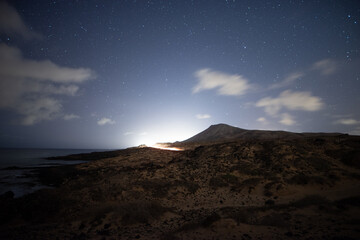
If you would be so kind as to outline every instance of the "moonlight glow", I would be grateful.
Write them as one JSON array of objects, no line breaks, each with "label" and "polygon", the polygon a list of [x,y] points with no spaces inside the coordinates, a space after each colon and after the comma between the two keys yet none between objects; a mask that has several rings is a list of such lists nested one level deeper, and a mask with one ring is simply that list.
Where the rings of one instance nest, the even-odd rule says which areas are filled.
[{"label": "moonlight glow", "polygon": [[195,134],[195,132],[177,127],[179,128],[170,128],[162,129],[164,130],[159,129],[156,134],[151,132],[148,132],[139,136],[134,135],[134,145],[136,146],[144,144],[144,145],[149,146],[154,146],[158,148],[162,145],[158,145],[158,143],[167,143],[185,140],[189,138]]}]

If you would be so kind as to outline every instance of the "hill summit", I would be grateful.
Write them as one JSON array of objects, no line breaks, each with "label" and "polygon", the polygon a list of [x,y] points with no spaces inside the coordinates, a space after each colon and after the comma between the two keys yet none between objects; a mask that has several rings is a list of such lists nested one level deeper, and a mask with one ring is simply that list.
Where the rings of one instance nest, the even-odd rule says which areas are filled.
[{"label": "hill summit", "polygon": [[182,142],[183,143],[195,143],[216,142],[230,140],[262,140],[269,139],[267,140],[276,139],[296,139],[306,137],[331,136],[345,135],[341,133],[296,133],[284,131],[257,130],[250,130],[234,127],[226,124],[220,123],[222,124],[211,125],[210,127],[194,136]]},{"label": "hill summit", "polygon": [[184,141],[185,142],[197,142],[214,141],[222,139],[228,139],[235,138],[240,135],[247,131],[247,130],[235,127],[226,124],[220,123],[222,124],[211,125],[210,127],[194,136]]}]

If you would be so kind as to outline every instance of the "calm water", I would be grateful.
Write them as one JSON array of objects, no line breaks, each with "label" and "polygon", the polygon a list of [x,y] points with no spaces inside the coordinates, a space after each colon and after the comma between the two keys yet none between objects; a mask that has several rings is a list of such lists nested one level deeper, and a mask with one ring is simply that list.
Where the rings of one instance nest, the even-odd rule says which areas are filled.
[{"label": "calm water", "polygon": [[62,156],[71,154],[92,152],[97,151],[105,151],[103,150],[79,149],[0,149],[0,194],[10,191],[14,192],[16,198],[45,187],[39,183],[35,177],[35,173],[34,168],[81,163],[85,161],[72,161],[50,160],[46,160],[45,157],[58,156]]}]

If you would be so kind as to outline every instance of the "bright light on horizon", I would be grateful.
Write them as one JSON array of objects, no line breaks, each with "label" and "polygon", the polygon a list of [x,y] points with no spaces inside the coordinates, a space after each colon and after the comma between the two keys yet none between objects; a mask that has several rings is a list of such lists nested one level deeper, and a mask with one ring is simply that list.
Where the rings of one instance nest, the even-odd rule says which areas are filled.
[{"label": "bright light on horizon", "polygon": [[167,147],[167,145],[165,144],[158,143],[150,146],[148,147],[154,148],[166,150],[177,151],[181,151],[185,150],[180,148],[174,147]]},{"label": "bright light on horizon", "polygon": [[168,129],[170,128],[163,129],[160,131],[155,131],[149,132],[148,131],[146,135],[141,135],[137,136],[134,140],[135,146],[138,146],[143,144],[147,146],[154,146],[159,143],[167,143],[186,140],[187,139],[193,136],[197,133],[196,130],[190,131],[192,130],[185,130],[182,128],[173,128],[175,127]]}]

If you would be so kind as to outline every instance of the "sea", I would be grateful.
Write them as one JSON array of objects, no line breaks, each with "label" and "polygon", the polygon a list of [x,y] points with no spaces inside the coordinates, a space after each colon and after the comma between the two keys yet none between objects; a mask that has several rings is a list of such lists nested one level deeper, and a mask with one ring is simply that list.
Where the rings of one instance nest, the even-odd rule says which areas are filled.
[{"label": "sea", "polygon": [[108,151],[101,149],[24,149],[4,148],[0,148],[0,195],[9,191],[13,192],[15,198],[28,194],[40,189],[50,187],[41,184],[37,179],[36,174],[36,169],[43,167],[57,166],[83,163],[87,161],[51,160],[47,160],[46,157],[63,156],[81,153],[88,153],[98,151]]}]

